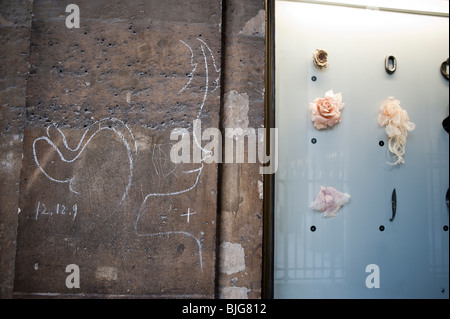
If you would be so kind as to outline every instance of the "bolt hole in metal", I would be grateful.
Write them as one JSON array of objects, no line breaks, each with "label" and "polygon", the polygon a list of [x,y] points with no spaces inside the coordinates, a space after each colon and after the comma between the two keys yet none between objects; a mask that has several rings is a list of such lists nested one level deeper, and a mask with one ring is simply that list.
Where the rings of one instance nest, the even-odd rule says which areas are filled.
[{"label": "bolt hole in metal", "polygon": [[392,55],[387,55],[385,59],[385,69],[388,74],[392,74],[396,71],[397,67],[397,62],[396,58]]},{"label": "bolt hole in metal", "polygon": [[316,144],[317,143],[317,139],[316,138],[312,138],[311,141],[312,144]]},{"label": "bolt hole in metal", "polygon": [[316,230],[316,225],[315,227],[314,225],[310,227],[310,230],[313,232],[317,231]]},{"label": "bolt hole in metal", "polygon": [[384,225],[380,225],[379,228],[380,231],[384,231],[385,229]]}]

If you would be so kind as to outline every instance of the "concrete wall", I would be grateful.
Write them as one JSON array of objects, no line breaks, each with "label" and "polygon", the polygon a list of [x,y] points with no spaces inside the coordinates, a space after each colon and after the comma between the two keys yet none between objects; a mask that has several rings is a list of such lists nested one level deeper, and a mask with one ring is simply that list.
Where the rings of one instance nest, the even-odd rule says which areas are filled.
[{"label": "concrete wall", "polygon": [[[257,298],[261,295],[262,176],[256,163],[209,163],[201,153],[196,162],[174,164],[169,152],[176,141],[170,140],[170,133],[177,128],[185,129],[192,146],[191,158],[199,151],[192,132],[225,127],[259,128],[263,123],[264,77],[264,1],[175,0],[165,1],[33,1],[2,1],[0,5],[1,72],[0,77],[1,190],[0,195],[0,297],[82,297]],[[80,28],[67,28],[65,8],[72,2],[80,7]],[[80,288],[67,288],[68,264],[78,265],[80,275]]]},{"label": "concrete wall", "polygon": [[[261,293],[262,228],[262,177],[259,173],[260,164],[242,163],[224,164],[221,171],[222,182],[219,218],[220,218],[219,283],[219,292],[221,298],[259,298]],[[223,73],[224,77],[222,82],[223,98],[223,112],[222,122],[224,127],[261,128],[264,122],[265,21],[263,1],[234,1],[226,1],[223,23],[226,30],[223,34]]]}]

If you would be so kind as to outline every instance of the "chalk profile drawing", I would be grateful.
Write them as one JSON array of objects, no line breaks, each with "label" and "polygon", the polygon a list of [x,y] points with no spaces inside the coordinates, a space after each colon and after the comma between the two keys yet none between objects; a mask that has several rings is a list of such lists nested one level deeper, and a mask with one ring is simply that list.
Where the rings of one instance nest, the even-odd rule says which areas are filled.
[{"label": "chalk profile drawing", "polygon": [[[128,181],[120,199],[119,206],[123,203],[127,196],[133,181],[133,166],[138,155],[138,147],[132,131],[122,120],[115,118],[104,118],[87,127],[75,148],[68,146],[67,138],[57,124],[53,124],[47,127],[46,135],[36,138],[33,142],[33,155],[35,163],[42,173],[50,180],[56,183],[67,184],[68,190],[76,195],[81,193],[74,186],[75,176],[64,179],[54,177],[47,171],[40,161],[36,151],[36,145],[40,140],[48,143],[58,155],[61,160],[66,163],[73,163],[82,155],[86,148],[98,133],[107,130],[117,134],[125,147],[128,159],[129,171]],[[212,155],[211,151],[202,148],[201,143],[197,139],[197,135],[193,134],[196,147],[205,155],[201,160],[198,168],[180,171],[184,174],[195,174],[192,184],[180,189],[170,191],[149,193],[145,196],[138,210],[134,224],[135,235],[139,237],[147,237],[181,235],[194,240],[198,248],[200,270],[203,271],[202,252],[201,240],[186,230],[175,230],[149,233],[140,231],[138,226],[147,204],[155,197],[176,196],[191,191],[197,187],[204,167],[204,161]],[[205,69],[205,80],[202,99],[198,104],[198,109],[195,120],[200,119],[209,94],[215,92],[220,86],[220,73],[221,69],[217,67],[214,55],[209,46],[201,38],[196,38],[201,50],[200,62],[195,62],[194,51],[190,45],[184,41],[180,40],[181,44],[189,50],[192,71],[186,75],[188,79],[184,86],[178,91],[177,95],[182,94],[191,84],[199,64],[203,64]],[[161,178],[172,174],[178,177],[173,168],[164,172],[161,162],[167,156],[159,144],[153,145],[152,161],[156,174]],[[57,137],[52,135],[50,131],[52,127],[59,133],[63,146],[57,145],[54,141]],[[61,152],[60,147],[64,147],[64,152],[69,151],[73,156],[68,158]],[[210,71],[215,76],[210,87]],[[198,121],[194,121],[192,131],[196,131]],[[208,67],[212,61],[212,68]]]},{"label": "chalk profile drawing", "polygon": [[[184,231],[176,231],[149,233],[143,233],[138,230],[138,225],[144,211],[147,202],[156,197],[167,196],[176,196],[190,191],[197,187],[201,175],[204,168],[204,162],[208,157],[212,156],[211,152],[202,148],[201,144],[197,139],[197,135],[193,133],[195,144],[205,155],[201,160],[199,168],[190,170],[182,171],[183,174],[197,174],[194,183],[190,186],[186,188],[172,192],[152,193],[146,195],[138,211],[134,226],[135,232],[137,236],[167,236],[176,234],[185,236],[194,239],[198,246],[199,262],[201,270],[203,271],[202,254],[202,246],[200,240],[191,233]],[[203,96],[198,109],[196,120],[199,120],[201,116],[209,94],[217,90],[220,82],[220,73],[221,69],[217,67],[213,53],[207,44],[201,39],[197,38],[200,44],[205,71],[205,82]],[[184,86],[178,93],[179,95],[188,88],[192,81],[194,72],[197,70],[198,64],[194,62],[194,52],[191,46],[181,40],[179,42],[188,48],[190,55],[190,64],[193,68],[191,72],[187,75],[188,80]],[[208,56],[212,61],[214,71],[217,75],[213,82],[213,87],[210,91],[209,78],[209,74],[210,70],[208,66]],[[198,121],[194,121],[193,132],[195,132]]]}]

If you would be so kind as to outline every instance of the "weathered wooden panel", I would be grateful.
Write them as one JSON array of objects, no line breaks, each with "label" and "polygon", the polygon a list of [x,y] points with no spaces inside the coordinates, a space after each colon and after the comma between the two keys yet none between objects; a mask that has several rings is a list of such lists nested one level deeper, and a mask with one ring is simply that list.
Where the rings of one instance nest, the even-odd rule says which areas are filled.
[{"label": "weathered wooden panel", "polygon": [[[170,149],[175,142],[169,139],[171,131],[176,128],[188,128],[192,140],[193,120],[200,119],[203,128],[219,126],[220,93],[221,5],[219,1],[173,1],[162,2],[158,1],[130,1],[117,3],[108,1],[77,1],[80,11],[80,28],[68,29],[65,25],[65,4],[52,1],[35,1],[31,40],[30,75],[28,87],[26,128],[24,132],[19,221],[15,279],[15,296],[57,296],[68,294],[79,296],[97,296],[112,295],[170,297],[214,297],[217,176],[217,164],[197,163],[174,164],[170,158]],[[68,288],[66,267],[71,263],[80,268],[80,288]]]}]

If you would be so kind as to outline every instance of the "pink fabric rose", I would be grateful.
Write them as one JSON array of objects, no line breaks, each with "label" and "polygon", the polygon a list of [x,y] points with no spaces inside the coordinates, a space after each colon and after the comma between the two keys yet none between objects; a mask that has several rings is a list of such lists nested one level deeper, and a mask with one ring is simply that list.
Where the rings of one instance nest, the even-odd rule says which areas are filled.
[{"label": "pink fabric rose", "polygon": [[311,205],[311,208],[320,212],[325,212],[324,217],[335,217],[339,209],[346,203],[350,200],[350,194],[346,193],[342,193],[330,186],[328,187],[320,186],[320,190],[315,200]]},{"label": "pink fabric rose", "polygon": [[329,126],[332,126],[341,121],[341,114],[340,110],[343,108],[344,104],[342,101],[342,94],[340,93],[334,94],[332,89],[325,93],[325,98],[318,98],[314,99],[314,101],[310,103],[311,117],[315,128],[320,130],[325,129]]}]

